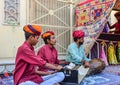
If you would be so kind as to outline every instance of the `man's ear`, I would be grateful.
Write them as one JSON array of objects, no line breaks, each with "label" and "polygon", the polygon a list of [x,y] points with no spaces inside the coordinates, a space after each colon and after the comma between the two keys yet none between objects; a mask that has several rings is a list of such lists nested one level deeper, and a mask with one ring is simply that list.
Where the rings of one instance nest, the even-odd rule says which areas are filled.
[{"label": "man's ear", "polygon": [[47,39],[47,43],[49,43],[49,41],[51,40]]}]

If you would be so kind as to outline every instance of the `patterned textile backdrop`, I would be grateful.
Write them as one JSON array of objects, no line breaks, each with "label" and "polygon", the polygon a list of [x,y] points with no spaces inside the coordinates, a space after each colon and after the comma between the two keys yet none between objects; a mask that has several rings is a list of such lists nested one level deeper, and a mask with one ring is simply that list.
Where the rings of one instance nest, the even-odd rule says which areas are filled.
[{"label": "patterned textile backdrop", "polygon": [[85,45],[86,54],[88,54],[91,48],[98,37],[99,35],[102,31],[104,27],[108,17],[109,16],[114,5],[116,1],[117,0],[85,0],[85,1],[78,4],[76,8],[75,15],[76,13],[76,29],[82,29],[85,33],[85,41],[84,45]]}]

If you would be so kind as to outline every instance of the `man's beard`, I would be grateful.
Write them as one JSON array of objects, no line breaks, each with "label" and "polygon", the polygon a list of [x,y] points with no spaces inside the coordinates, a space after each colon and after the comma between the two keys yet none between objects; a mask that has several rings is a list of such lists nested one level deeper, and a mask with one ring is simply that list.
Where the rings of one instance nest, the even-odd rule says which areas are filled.
[{"label": "man's beard", "polygon": [[81,45],[85,42],[79,42],[80,46]]}]

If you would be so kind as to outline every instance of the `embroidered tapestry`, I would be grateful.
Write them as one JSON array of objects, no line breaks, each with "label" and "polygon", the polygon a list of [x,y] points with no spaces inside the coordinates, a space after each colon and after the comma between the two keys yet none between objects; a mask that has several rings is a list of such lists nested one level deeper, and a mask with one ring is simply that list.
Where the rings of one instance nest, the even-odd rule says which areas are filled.
[{"label": "embroidered tapestry", "polygon": [[91,48],[98,37],[102,31],[109,16],[116,1],[117,0],[86,0],[82,2],[77,5],[75,13],[76,15],[76,29],[82,29],[85,33],[85,41],[84,45],[85,45],[86,54],[88,54]]}]

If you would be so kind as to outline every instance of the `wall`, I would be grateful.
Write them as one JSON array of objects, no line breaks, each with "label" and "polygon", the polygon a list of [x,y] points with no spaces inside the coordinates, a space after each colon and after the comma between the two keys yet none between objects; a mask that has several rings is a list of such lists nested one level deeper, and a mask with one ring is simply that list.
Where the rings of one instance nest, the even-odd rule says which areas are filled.
[{"label": "wall", "polygon": [[4,8],[4,0],[0,0],[0,33],[1,31],[0,36],[0,63],[3,62],[9,62],[7,61],[11,62],[14,61],[16,53],[18,46],[19,46],[23,43],[24,39],[24,34],[22,29],[23,27],[26,23],[26,0],[20,0],[20,25],[16,26],[7,25],[3,24]]},{"label": "wall", "polygon": [[[28,22],[26,21],[30,19],[29,18],[27,15],[27,12],[29,12],[29,10],[26,10],[27,4],[25,3],[29,0],[20,0],[20,25],[18,26],[11,26],[7,25],[9,26],[3,24],[4,8],[3,4],[4,0],[0,0],[0,33],[1,31],[0,35],[1,39],[0,37],[0,63],[2,62],[6,62],[10,61],[8,62],[14,61],[16,53],[18,46],[19,46],[23,43],[24,39],[23,29],[22,31],[23,26]],[[113,17],[115,12],[113,10],[111,14],[111,20],[113,24],[115,21],[116,21],[114,17]]]}]

